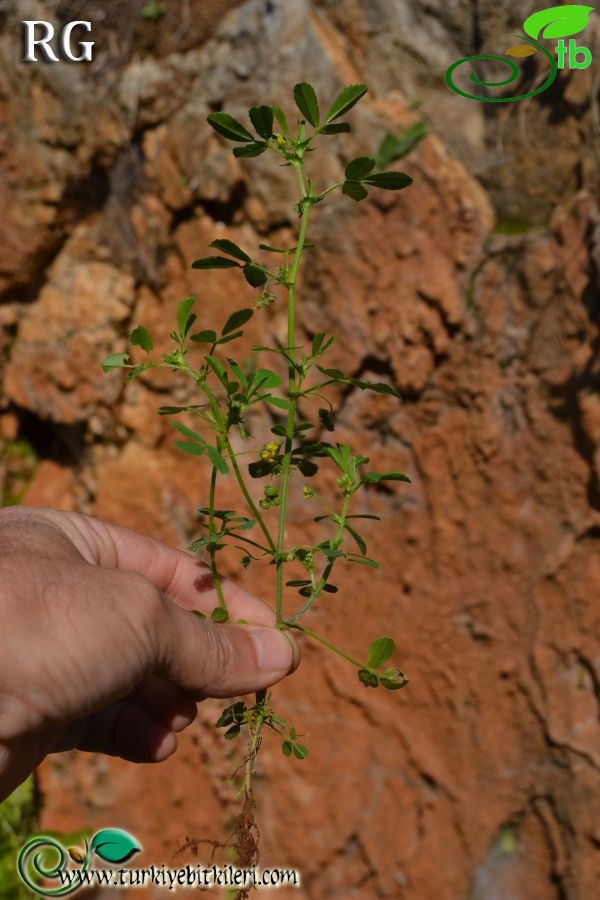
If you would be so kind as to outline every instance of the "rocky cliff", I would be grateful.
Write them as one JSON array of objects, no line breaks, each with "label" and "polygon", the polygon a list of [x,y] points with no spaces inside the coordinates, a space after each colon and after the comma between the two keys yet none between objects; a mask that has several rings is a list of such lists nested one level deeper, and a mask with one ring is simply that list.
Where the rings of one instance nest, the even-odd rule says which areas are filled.
[{"label": "rocky cliff", "polygon": [[[322,329],[337,335],[328,364],[396,385],[404,401],[353,390],[339,394],[336,437],[369,454],[375,467],[402,468],[412,481],[369,493],[364,510],[383,518],[364,532],[382,569],[349,574],[313,618],[314,628],[361,655],[365,635],[394,634],[410,686],[398,695],[367,691],[341,661],[306,643],[299,672],[276,691],[276,703],[306,736],[312,753],[302,762],[283,759],[277,743],[265,739],[257,781],[263,864],[299,867],[305,896],[457,900],[585,900],[595,895],[600,872],[598,587],[600,583],[599,216],[597,197],[598,101],[593,70],[562,74],[546,93],[518,104],[479,104],[450,93],[442,78],[449,63],[472,52],[502,53],[534,4],[352,0],[250,0],[244,3],[171,2],[155,22],[142,16],[144,3],[107,2],[93,20],[97,47],[92,65],[19,64],[18,23],[22,18],[90,19],[89,4],[26,2],[0,10],[0,209],[1,440],[4,499],[76,509],[141,529],[183,548],[196,533],[195,508],[205,500],[206,470],[173,448],[172,428],[155,411],[166,400],[190,396],[172,377],[128,382],[100,371],[102,356],[125,349],[127,331],[142,322],[166,348],[178,299],[196,293],[206,327],[253,298],[252,290],[220,273],[193,273],[188,266],[219,235],[246,245],[294,239],[293,184],[269,159],[237,161],[204,121],[220,107],[241,116],[250,104],[276,102],[290,110],[290,87],[309,79],[326,98],[347,82],[366,81],[371,94],[352,114],[353,134],[331,143],[318,177],[336,176],[349,157],[373,150],[382,136],[425,118],[430,133],[402,164],[415,184],[398,195],[375,196],[360,206],[341,196],[315,215],[313,236],[319,245],[302,277],[304,337]],[[236,763],[212,725],[219,705],[206,702],[175,756],[159,767],[133,767],[121,761],[74,753],[49,758],[39,771],[45,828],[128,827],[145,846],[144,862],[169,863],[185,836],[222,839],[238,806],[227,777]],[[277,305],[247,330],[254,344],[284,332],[285,312]],[[297,500],[289,540],[312,533],[314,510]],[[250,567],[245,583],[266,596],[269,573]],[[538,62],[523,63],[523,86],[539,79]],[[591,23],[587,45],[594,47],[599,30]]]}]

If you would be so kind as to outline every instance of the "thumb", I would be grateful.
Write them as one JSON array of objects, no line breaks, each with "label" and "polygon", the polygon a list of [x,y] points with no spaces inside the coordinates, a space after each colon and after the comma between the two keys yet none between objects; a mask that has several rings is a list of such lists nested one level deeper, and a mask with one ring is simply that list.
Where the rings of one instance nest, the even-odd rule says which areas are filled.
[{"label": "thumb", "polygon": [[255,692],[275,683],[296,669],[300,658],[298,646],[291,635],[274,627],[243,625],[218,624],[199,619],[191,613],[173,604],[170,608],[170,627],[164,630],[161,639],[158,674],[200,699],[204,697],[230,697]]}]

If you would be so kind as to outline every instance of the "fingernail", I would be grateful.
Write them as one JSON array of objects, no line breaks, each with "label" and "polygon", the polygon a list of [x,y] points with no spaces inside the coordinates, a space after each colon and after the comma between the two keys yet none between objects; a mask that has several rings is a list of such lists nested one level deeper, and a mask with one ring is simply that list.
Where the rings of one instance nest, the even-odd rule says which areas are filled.
[{"label": "fingernail", "polygon": [[262,671],[271,673],[280,672],[290,672],[297,667],[297,651],[292,640],[282,631],[272,628],[250,627],[249,631],[256,648],[258,666]]}]

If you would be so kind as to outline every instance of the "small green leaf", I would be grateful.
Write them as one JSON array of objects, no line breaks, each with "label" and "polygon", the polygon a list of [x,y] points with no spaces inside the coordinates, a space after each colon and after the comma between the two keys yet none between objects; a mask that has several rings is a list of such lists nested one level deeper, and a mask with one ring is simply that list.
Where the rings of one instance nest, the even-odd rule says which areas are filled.
[{"label": "small green leaf", "polygon": [[234,242],[227,239],[216,239],[209,245],[245,263],[250,262],[251,258],[236,244]]},{"label": "small green leaf", "polygon": [[314,88],[308,82],[305,82],[294,85],[293,94],[297,106],[304,117],[314,128],[318,128],[320,117],[319,107],[317,97]]},{"label": "small green leaf", "polygon": [[368,175],[372,171],[376,164],[375,158],[367,157],[357,157],[350,162],[346,167],[345,172],[345,177],[350,181],[360,181]]},{"label": "small green leaf", "polygon": [[340,92],[334,100],[329,109],[326,116],[326,122],[329,123],[344,114],[349,110],[367,93],[368,89],[366,85],[362,84],[348,85]]},{"label": "small green leaf", "polygon": [[180,337],[183,338],[187,335],[189,329],[195,320],[195,315],[193,318],[190,314],[196,298],[193,296],[188,296],[178,304],[177,311],[177,319]]},{"label": "small green leaf", "polygon": [[190,336],[190,341],[198,343],[205,343],[214,344],[217,340],[217,336],[215,331],[211,330],[204,330]]},{"label": "small green leaf", "polygon": [[346,554],[346,559],[350,562],[360,564],[372,568],[376,569],[380,567],[380,564],[376,561],[367,557],[363,556],[357,556],[353,554]]},{"label": "small green leaf", "polygon": [[235,738],[240,732],[240,724],[234,724],[225,732],[224,736],[226,740],[231,740]]},{"label": "small green leaf", "polygon": [[381,142],[377,154],[377,162],[380,167],[384,167],[391,163],[408,155],[425,136],[427,133],[427,124],[423,119],[408,127],[398,137],[388,132]]},{"label": "small green leaf", "polygon": [[366,554],[367,547],[365,542],[361,535],[351,526],[347,522],[344,528],[349,532],[356,542],[363,556]]},{"label": "small green leaf", "polygon": [[122,863],[128,861],[134,854],[142,849],[138,844],[133,836],[126,832],[120,829],[108,828],[97,832],[93,837],[89,848],[97,854],[102,860],[112,863]]},{"label": "small green leaf", "polygon": [[367,660],[370,667],[376,669],[385,663],[392,655],[395,649],[395,643],[390,637],[382,637],[372,641],[368,650]]},{"label": "small green leaf", "polygon": [[142,326],[138,326],[130,333],[130,344],[140,346],[147,354],[153,349],[154,345],[151,337],[148,331]]},{"label": "small green leaf", "polygon": [[247,323],[253,317],[253,309],[245,308],[236,311],[228,318],[221,332],[222,335],[226,335],[238,329]]},{"label": "small green leaf", "polygon": [[263,142],[254,142],[254,143],[234,148],[233,153],[236,158],[247,158],[259,156],[267,150],[267,144]]},{"label": "small green leaf", "polygon": [[104,358],[101,365],[104,372],[106,373],[110,370],[116,368],[124,368],[127,366],[129,358],[129,354],[123,353],[118,353],[116,354],[112,354]]},{"label": "small green leaf", "polygon": [[206,620],[207,618],[206,614],[200,611],[196,610],[191,610],[192,613],[197,617],[202,620]]},{"label": "small green leaf", "polygon": [[338,590],[337,586],[331,583],[326,583],[323,587],[323,591],[330,593],[336,593],[339,591]]},{"label": "small green leaf", "polygon": [[366,472],[361,475],[361,482],[366,485],[371,484],[376,484],[382,481],[401,481],[411,483],[411,479],[403,473],[396,471],[384,472],[386,473]]},{"label": "small green leaf", "polygon": [[278,408],[285,410],[289,410],[289,401],[272,395],[269,395],[264,398],[266,402]]},{"label": "small green leaf", "polygon": [[367,669],[358,669],[358,678],[365,686],[370,687],[376,688],[379,682],[376,674]]},{"label": "small green leaf", "polygon": [[229,617],[227,611],[222,607],[218,606],[213,609],[210,617],[212,622],[217,623],[225,623],[229,621]]},{"label": "small green leaf", "polygon": [[282,751],[283,755],[287,757],[291,756],[293,748],[292,742],[286,739],[282,744]]},{"label": "small green leaf", "polygon": [[161,406],[158,410],[158,414],[162,416],[175,414],[193,409],[200,408],[195,405],[193,406]]},{"label": "small green leaf", "polygon": [[298,759],[303,759],[307,757],[309,752],[308,748],[303,744],[299,743],[295,743],[292,748],[294,756]]},{"label": "small green leaf", "polygon": [[252,107],[249,111],[249,117],[257,133],[262,137],[266,139],[272,138],[273,130],[273,124],[274,118],[273,111],[269,106],[261,105],[262,106]]},{"label": "small green leaf", "polygon": [[289,129],[285,115],[283,111],[280,107],[276,105],[272,105],[271,107],[274,117],[277,121],[281,130],[282,134],[285,138],[289,140],[290,136]]},{"label": "small green leaf", "polygon": [[197,259],[191,264],[191,268],[198,269],[217,269],[240,268],[239,264],[233,260],[225,257],[217,256],[211,256],[205,258]]},{"label": "small green leaf", "polygon": [[205,445],[206,443],[205,439],[189,428],[177,421],[172,421],[171,425],[183,435],[200,444]]},{"label": "small green leaf", "polygon": [[127,375],[127,380],[130,381],[136,378],[144,372],[151,368],[153,368],[155,364],[153,363],[146,364],[140,364],[134,367]]},{"label": "small green leaf", "polygon": [[262,368],[255,371],[254,376],[254,383],[257,389],[270,389],[279,386],[282,381],[281,377],[269,369]]},{"label": "small green leaf", "polygon": [[213,466],[223,474],[227,474],[229,470],[227,462],[215,447],[209,445],[206,449],[209,458]]},{"label": "small green leaf", "polygon": [[241,123],[229,114],[222,112],[217,112],[207,116],[207,121],[215,131],[227,139],[236,142],[253,142],[254,138]]},{"label": "small green leaf", "polygon": [[379,188],[390,190],[400,190],[410,185],[414,181],[411,177],[404,173],[400,172],[384,172],[371,175],[364,178],[364,183]]},{"label": "small green leaf", "polygon": [[319,133],[325,135],[332,135],[342,133],[346,133],[351,131],[351,126],[347,123],[336,123],[332,124],[328,124],[323,126],[319,129]]},{"label": "small green leaf", "polygon": [[175,445],[183,452],[189,455],[196,456],[202,455],[205,451],[205,446],[197,443],[188,442],[180,441],[175,441]]},{"label": "small green leaf", "polygon": [[349,197],[357,202],[364,200],[368,195],[368,191],[359,183],[345,181],[342,187],[342,193]]},{"label": "small green leaf", "polygon": [[264,285],[267,281],[267,275],[263,268],[256,263],[250,262],[244,266],[243,273],[246,280],[252,287],[258,287]]}]

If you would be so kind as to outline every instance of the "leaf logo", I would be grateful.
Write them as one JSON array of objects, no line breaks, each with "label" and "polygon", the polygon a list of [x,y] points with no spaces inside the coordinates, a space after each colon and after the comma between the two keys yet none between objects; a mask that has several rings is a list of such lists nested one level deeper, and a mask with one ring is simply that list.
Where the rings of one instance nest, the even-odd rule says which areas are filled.
[{"label": "leaf logo", "polygon": [[563,6],[556,6],[538,11],[527,18],[524,23],[524,32],[535,40],[541,37],[546,39],[561,38],[576,35],[585,29],[588,23],[589,13],[595,9],[589,6],[574,4]]},{"label": "leaf logo", "polygon": [[102,859],[107,862],[114,863],[122,863],[128,861],[135,853],[140,851],[141,848],[129,833],[119,829],[103,829],[95,834],[91,842],[91,849]]}]

